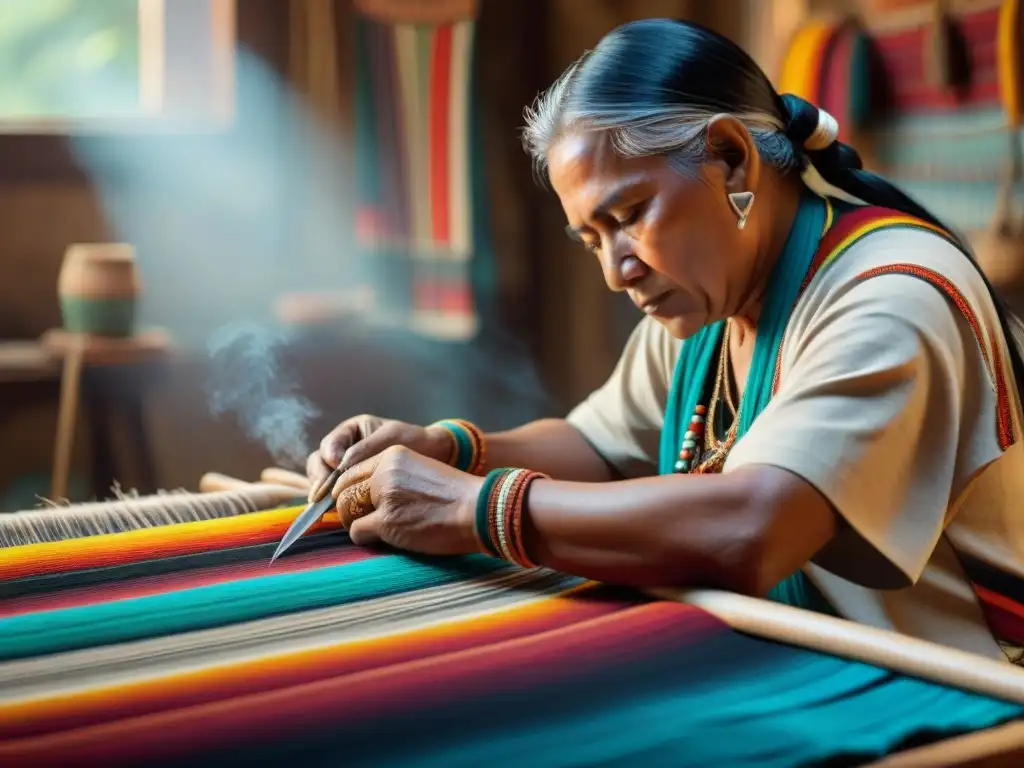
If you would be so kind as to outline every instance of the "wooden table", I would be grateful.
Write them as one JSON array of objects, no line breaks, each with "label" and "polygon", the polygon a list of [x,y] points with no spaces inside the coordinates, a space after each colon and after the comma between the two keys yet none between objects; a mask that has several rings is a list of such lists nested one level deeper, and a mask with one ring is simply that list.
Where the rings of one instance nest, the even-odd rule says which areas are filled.
[{"label": "wooden table", "polygon": [[143,388],[138,380],[150,378],[156,364],[164,362],[173,350],[171,340],[163,330],[147,331],[125,340],[72,334],[58,329],[46,333],[39,341],[0,342],[0,385],[35,385],[60,384],[58,417],[52,469],[51,498],[55,500],[66,497],[80,400],[86,401],[92,439],[92,492],[101,494],[108,490],[117,477],[112,440],[109,427],[115,411],[120,411],[128,428],[133,449],[137,454],[142,492],[154,492],[157,486],[154,467],[143,415]]}]

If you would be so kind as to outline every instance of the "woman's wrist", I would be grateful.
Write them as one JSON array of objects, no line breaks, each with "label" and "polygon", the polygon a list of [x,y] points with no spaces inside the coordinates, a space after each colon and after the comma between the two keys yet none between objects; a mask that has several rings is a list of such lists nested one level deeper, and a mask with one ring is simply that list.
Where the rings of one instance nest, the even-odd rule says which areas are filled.
[{"label": "woman's wrist", "polygon": [[478,545],[481,552],[500,558],[525,568],[535,567],[524,545],[523,527],[530,487],[535,481],[547,477],[540,473],[524,469],[501,468],[493,470],[486,475],[480,487],[474,512],[474,528]]},{"label": "woman's wrist", "polygon": [[425,429],[438,444],[439,459],[461,471],[476,475],[483,475],[486,464],[486,438],[483,431],[470,422],[456,419],[449,419],[436,422]]}]

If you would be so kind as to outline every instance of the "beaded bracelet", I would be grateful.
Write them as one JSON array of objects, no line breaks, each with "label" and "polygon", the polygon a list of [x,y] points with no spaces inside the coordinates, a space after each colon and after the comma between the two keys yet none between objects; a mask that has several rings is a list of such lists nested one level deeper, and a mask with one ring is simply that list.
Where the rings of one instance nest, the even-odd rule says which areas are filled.
[{"label": "beaded bracelet", "polygon": [[544,474],[524,469],[494,469],[487,474],[477,502],[475,522],[476,532],[482,551],[525,568],[536,567],[527,555],[523,541],[522,518],[529,486],[537,479],[548,478]]},{"label": "beaded bracelet", "polygon": [[466,473],[480,475],[486,463],[486,443],[483,432],[473,424],[463,420],[451,419],[437,422],[434,424],[443,428],[451,435],[453,442],[453,448],[448,460],[448,464]]}]

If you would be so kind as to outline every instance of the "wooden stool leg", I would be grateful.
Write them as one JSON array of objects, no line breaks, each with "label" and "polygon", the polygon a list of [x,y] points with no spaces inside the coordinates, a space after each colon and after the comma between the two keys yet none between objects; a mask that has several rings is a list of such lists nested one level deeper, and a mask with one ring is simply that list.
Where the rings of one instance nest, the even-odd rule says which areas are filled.
[{"label": "wooden stool leg", "polygon": [[156,468],[146,424],[142,394],[137,391],[132,391],[127,394],[123,405],[124,413],[132,443],[137,456],[140,488],[140,492],[144,494],[156,493],[157,489]]},{"label": "wooden stool leg", "polygon": [[54,501],[62,499],[67,496],[71,457],[74,441],[75,424],[77,416],[84,349],[76,345],[67,351],[63,368],[51,490],[51,497]]}]

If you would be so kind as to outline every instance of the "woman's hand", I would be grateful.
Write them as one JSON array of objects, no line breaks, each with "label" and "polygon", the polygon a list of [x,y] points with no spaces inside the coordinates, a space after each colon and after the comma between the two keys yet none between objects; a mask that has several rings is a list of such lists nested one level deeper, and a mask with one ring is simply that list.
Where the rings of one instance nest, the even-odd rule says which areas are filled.
[{"label": "woman's hand", "polygon": [[310,481],[311,494],[318,490],[328,474],[336,468],[345,471],[393,446],[403,446],[424,456],[443,462],[447,460],[453,448],[452,438],[443,427],[424,427],[362,414],[344,421],[323,438],[317,451],[313,452],[307,460],[307,475]]},{"label": "woman's hand", "polygon": [[352,467],[341,476],[332,490],[341,519],[355,544],[364,545],[380,542],[400,549],[434,555],[470,554],[481,550],[475,532],[475,507],[484,479],[464,473],[403,446],[392,446]]}]

